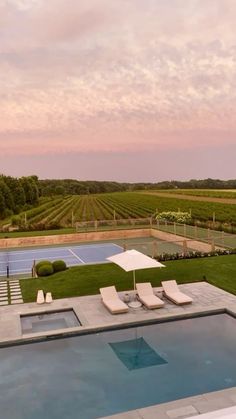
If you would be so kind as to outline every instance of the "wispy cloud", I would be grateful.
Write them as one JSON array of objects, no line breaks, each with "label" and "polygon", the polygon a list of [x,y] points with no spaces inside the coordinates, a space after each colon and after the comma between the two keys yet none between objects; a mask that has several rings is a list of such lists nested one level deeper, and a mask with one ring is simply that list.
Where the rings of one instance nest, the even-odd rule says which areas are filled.
[{"label": "wispy cloud", "polygon": [[236,49],[235,33],[236,4],[235,0],[192,0],[187,2],[183,0],[97,0],[7,0],[0,3],[0,113],[1,117],[0,132],[0,152],[6,154],[25,154],[60,153],[85,151],[152,150],[203,147],[215,144],[234,144],[236,129]]}]

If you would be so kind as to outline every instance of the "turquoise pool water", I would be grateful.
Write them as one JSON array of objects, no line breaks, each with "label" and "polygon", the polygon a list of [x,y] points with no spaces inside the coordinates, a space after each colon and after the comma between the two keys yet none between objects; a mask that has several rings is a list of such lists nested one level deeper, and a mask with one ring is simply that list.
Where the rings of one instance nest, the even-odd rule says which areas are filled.
[{"label": "turquoise pool water", "polygon": [[0,348],[0,412],[5,419],[93,419],[125,411],[202,393],[227,388],[236,385],[236,320],[225,314],[171,322],[77,337],[5,348]]}]

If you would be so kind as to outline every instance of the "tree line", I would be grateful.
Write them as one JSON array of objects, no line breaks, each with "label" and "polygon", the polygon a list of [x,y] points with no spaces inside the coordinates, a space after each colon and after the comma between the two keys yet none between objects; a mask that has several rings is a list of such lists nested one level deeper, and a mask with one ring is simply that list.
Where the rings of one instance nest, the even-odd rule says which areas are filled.
[{"label": "tree line", "polygon": [[0,219],[3,219],[14,214],[18,214],[20,211],[29,209],[33,206],[37,205],[39,198],[39,182],[37,176],[31,176],[27,177],[15,178],[10,176],[0,175]]},{"label": "tree line", "polygon": [[39,181],[39,188],[41,196],[48,196],[57,194],[62,195],[92,194],[101,193],[117,192],[138,190],[153,189],[174,189],[178,188],[183,189],[236,189],[236,180],[222,180],[207,178],[209,179],[198,180],[194,179],[187,181],[175,181],[177,180],[148,183],[123,183],[107,181],[81,181],[70,179],[59,180],[59,179],[54,180],[48,179]]}]

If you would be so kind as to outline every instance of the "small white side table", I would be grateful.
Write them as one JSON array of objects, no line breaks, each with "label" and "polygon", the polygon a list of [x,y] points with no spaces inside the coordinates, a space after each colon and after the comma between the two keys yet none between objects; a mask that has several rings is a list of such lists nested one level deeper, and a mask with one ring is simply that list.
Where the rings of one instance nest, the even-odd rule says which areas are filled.
[{"label": "small white side table", "polygon": [[142,303],[140,301],[136,300],[129,302],[128,305],[131,309],[132,308],[136,309],[141,307],[142,305]]}]

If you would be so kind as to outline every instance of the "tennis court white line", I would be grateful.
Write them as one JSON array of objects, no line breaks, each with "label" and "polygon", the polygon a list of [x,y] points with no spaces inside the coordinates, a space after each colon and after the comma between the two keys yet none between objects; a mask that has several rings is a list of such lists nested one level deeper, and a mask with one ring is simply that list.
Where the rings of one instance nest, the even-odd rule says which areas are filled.
[{"label": "tennis court white line", "polygon": [[[42,258],[32,259],[33,258],[27,259],[22,259],[18,260],[14,259],[9,261],[9,263],[10,265],[15,263],[26,262],[34,262],[35,259],[36,262],[40,260],[45,260],[45,259],[43,256]],[[66,255],[68,256],[64,256],[63,259],[67,259],[71,258],[71,255]],[[52,260],[56,258],[54,257],[50,256],[49,255],[48,260],[50,259]],[[2,262],[0,262],[0,266],[2,264],[6,266],[6,263]]]},{"label": "tennis court white line", "polygon": [[120,248],[123,249],[122,247],[114,243],[106,243],[102,244],[97,244],[91,245],[93,244],[86,245],[82,245],[72,246],[72,248],[96,248],[109,247],[113,247],[115,246]]},{"label": "tennis court white line", "polygon": [[111,244],[116,247],[117,247],[123,251],[124,251],[124,248],[121,246],[117,244],[113,243]]},{"label": "tennis court white line", "polygon": [[[1,257],[1,253],[5,255],[8,254],[17,254],[32,253],[47,252],[45,253],[52,251],[52,250],[58,252],[62,250],[63,250],[67,251],[71,249],[68,247],[52,247],[44,248],[40,247],[36,249],[27,249],[19,251],[11,250],[9,249],[5,251],[1,251],[0,254]],[[100,247],[98,248],[107,247],[113,247],[113,246],[121,248],[119,249],[123,249],[122,247],[114,243],[105,243],[103,244],[98,244],[90,245],[92,244],[86,245],[76,245],[71,247],[74,248],[93,248]]]},{"label": "tennis court white line", "polygon": [[[30,270],[26,271],[25,269],[21,269],[17,270],[11,270],[10,273],[10,277],[11,281],[13,278],[11,278],[12,275],[20,275],[22,274],[27,275],[31,275],[31,271]],[[2,271],[0,271],[0,277],[6,277],[6,272]]]},{"label": "tennis court white line", "polygon": [[48,253],[49,251],[49,254],[52,250],[56,252],[63,251],[68,251],[68,248],[59,248],[54,247],[45,249],[41,248],[33,249],[24,250],[20,251],[10,250],[4,252],[0,252],[0,256],[1,254],[1,253],[5,255],[16,254],[35,253],[41,253],[39,252]]},{"label": "tennis court white line", "polygon": [[74,257],[80,261],[81,263],[85,264],[85,262],[78,256],[69,248],[68,249]]}]

